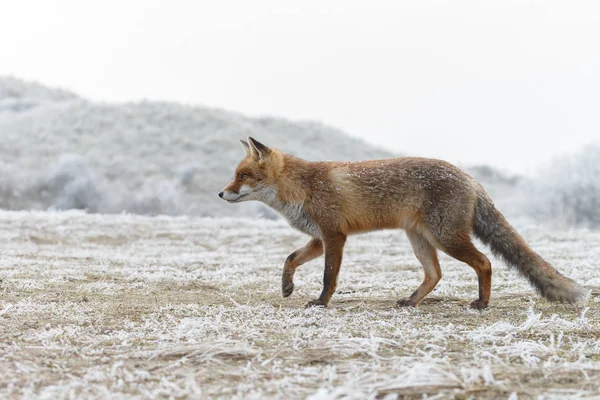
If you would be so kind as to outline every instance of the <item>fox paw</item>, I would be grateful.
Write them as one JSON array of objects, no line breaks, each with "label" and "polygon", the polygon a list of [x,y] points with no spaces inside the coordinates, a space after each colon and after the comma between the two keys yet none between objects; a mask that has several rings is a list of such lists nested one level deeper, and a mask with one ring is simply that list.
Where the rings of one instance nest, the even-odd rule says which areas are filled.
[{"label": "fox paw", "polygon": [[397,301],[397,306],[400,307],[416,307],[416,304],[409,299],[410,298],[405,298]]},{"label": "fox paw", "polygon": [[294,283],[292,282],[287,282],[289,283],[284,282],[282,286],[282,291],[283,297],[288,297],[293,293],[294,289]]},{"label": "fox paw", "polygon": [[474,309],[481,310],[485,309],[488,307],[488,303],[480,299],[476,299],[478,300],[475,300],[470,303],[470,307]]},{"label": "fox paw", "polygon": [[322,300],[318,299],[310,301],[306,304],[305,308],[320,307],[327,307],[327,306]]}]

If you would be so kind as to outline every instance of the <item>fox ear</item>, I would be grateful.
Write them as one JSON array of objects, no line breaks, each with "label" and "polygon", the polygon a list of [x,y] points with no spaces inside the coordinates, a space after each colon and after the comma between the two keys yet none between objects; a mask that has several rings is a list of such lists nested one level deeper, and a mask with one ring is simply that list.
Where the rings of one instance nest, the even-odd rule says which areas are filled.
[{"label": "fox ear", "polygon": [[240,140],[240,142],[242,146],[245,151],[247,156],[250,156],[251,154],[251,150],[250,146],[246,141],[242,140]]},{"label": "fox ear", "polygon": [[270,154],[271,150],[270,148],[257,141],[253,137],[248,137],[248,141],[250,144],[250,155],[257,161],[263,160]]}]

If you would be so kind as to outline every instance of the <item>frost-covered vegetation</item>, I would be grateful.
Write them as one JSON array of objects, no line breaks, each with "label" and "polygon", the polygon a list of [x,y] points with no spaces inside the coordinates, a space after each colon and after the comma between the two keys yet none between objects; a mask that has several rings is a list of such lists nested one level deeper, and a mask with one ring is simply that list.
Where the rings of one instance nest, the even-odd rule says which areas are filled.
[{"label": "frost-covered vegetation", "polygon": [[34,84],[30,85],[11,78],[2,78],[0,82],[0,106],[12,111],[0,113],[0,209],[86,209],[90,212],[117,213],[124,211],[141,214],[256,215],[260,208],[255,204],[232,206],[225,203],[215,195],[231,180],[235,167],[244,154],[238,140],[252,134],[266,143],[313,160],[351,160],[390,157],[391,153],[374,148],[335,129],[319,123],[269,118],[250,118],[231,112],[203,107],[194,107],[171,103],[146,102],[122,104],[93,103],[61,91],[54,92]]},{"label": "frost-covered vegetation", "polygon": [[[552,231],[532,228],[522,230],[529,243],[561,271],[592,289],[592,298],[584,307],[549,303],[534,294],[527,281],[494,260],[492,307],[480,313],[467,306],[477,295],[477,279],[471,268],[441,255],[444,279],[418,309],[396,309],[396,300],[411,293],[422,280],[421,268],[401,232],[389,231],[349,238],[338,289],[329,309],[304,309],[303,305],[321,291],[322,259],[302,267],[296,274],[294,295],[284,300],[280,293],[280,272],[285,257],[307,240],[280,220],[190,217],[229,215],[244,216],[270,215],[257,204],[229,205],[215,195],[224,186],[243,153],[237,141],[250,133],[269,144],[310,159],[365,159],[393,156],[322,124],[249,117],[221,110],[162,103],[96,104],[69,93],[13,79],[0,79],[0,209],[85,209],[89,212],[0,211],[0,372],[0,398],[275,398],[346,399],[414,397],[426,394],[443,398],[570,398],[595,396],[600,390],[600,307],[598,303],[600,235],[592,230]],[[573,157],[556,161],[534,179],[506,176],[487,166],[467,169],[480,180],[510,218],[528,215],[539,221],[591,227],[600,227],[598,200],[599,147],[592,147]],[[184,215],[180,217],[117,215],[121,213]]]},{"label": "frost-covered vegetation", "polygon": [[[191,107],[178,104],[149,102],[121,104],[93,103],[69,93],[10,78],[0,78],[0,114],[0,209],[85,209],[89,212],[110,213],[128,212],[141,214],[194,215],[270,215],[268,211],[257,204],[228,205],[215,196],[232,177],[233,170],[243,155],[238,139],[253,135],[272,146],[310,160],[355,160],[392,157],[393,153],[376,148],[320,123],[269,118],[250,118],[235,113],[203,107]],[[494,188],[497,182],[502,191],[509,180],[490,168],[473,168],[473,173]]]},{"label": "frost-covered vegetation", "polygon": [[534,181],[524,183],[523,190],[529,193],[526,203],[528,212],[539,220],[551,221],[557,225],[580,226],[592,228],[600,228],[600,144],[596,144],[587,147],[578,153],[553,160],[549,165],[542,169]]},{"label": "frost-covered vegetation", "polygon": [[[360,160],[395,156],[386,150],[375,148],[336,129],[316,122],[286,120],[268,117],[252,118],[228,111],[170,103],[147,102],[120,104],[94,103],[67,92],[12,78],[0,78],[0,208],[13,210],[84,209],[92,213],[121,213],[212,216],[274,216],[273,212],[257,203],[231,205],[223,202],[216,195],[232,177],[233,170],[243,155],[238,139],[251,135],[270,145],[310,160]],[[600,150],[596,145],[569,159],[558,160],[534,179],[506,175],[488,166],[463,167],[481,181],[508,218],[532,217],[538,221],[573,226],[600,227],[599,186]]]},{"label": "frost-covered vegetation", "polygon": [[76,95],[66,91],[58,89],[49,88],[34,82],[27,82],[11,77],[0,77],[0,115],[11,113],[22,113],[43,106],[62,101],[74,100],[78,98]]},{"label": "frost-covered vegetation", "polygon": [[54,399],[73,398],[208,398],[292,398],[329,399],[422,398],[425,393],[435,398],[535,398],[540,399],[595,398],[600,391],[600,317],[598,261],[600,257],[600,233],[587,231],[551,231],[532,228],[520,230],[533,247],[564,273],[594,290],[591,300],[581,307],[546,302],[532,291],[526,280],[495,261],[491,308],[481,312],[470,309],[468,303],[477,296],[477,277],[470,267],[442,256],[443,279],[418,309],[396,309],[396,300],[411,293],[421,281],[422,270],[402,232],[396,231],[378,232],[349,239],[337,291],[329,309],[303,309],[306,302],[320,293],[322,276],[322,258],[298,269],[294,294],[285,300],[280,294],[280,271],[286,255],[307,240],[280,221],[225,218],[156,217],[86,214],[79,212],[0,212],[0,398]]}]

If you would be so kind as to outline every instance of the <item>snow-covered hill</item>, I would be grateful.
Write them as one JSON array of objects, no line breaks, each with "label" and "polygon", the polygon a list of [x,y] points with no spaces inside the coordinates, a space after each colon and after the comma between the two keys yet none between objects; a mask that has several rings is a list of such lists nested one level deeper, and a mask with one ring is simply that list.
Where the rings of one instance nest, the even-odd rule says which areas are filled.
[{"label": "snow-covered hill", "polygon": [[3,113],[16,113],[28,111],[38,107],[53,103],[77,99],[78,98],[75,94],[59,89],[55,89],[49,88],[34,82],[28,82],[12,77],[0,77],[0,115]]},{"label": "snow-covered hill", "polygon": [[203,107],[193,107],[171,103],[145,102],[121,104],[94,103],[59,90],[46,89],[36,84],[28,84],[11,78],[0,79],[0,104],[10,104],[12,111],[0,114],[0,208],[13,209],[84,208],[92,212],[112,213],[125,211],[144,214],[255,215],[259,209],[257,204],[228,205],[215,195],[232,177],[233,170],[244,154],[238,140],[252,135],[263,142],[308,159],[357,160],[392,156],[388,151],[375,148],[336,129],[319,123],[269,118],[250,118],[236,113]]},{"label": "snow-covered hill", "polygon": [[[238,140],[251,135],[269,145],[310,160],[356,160],[389,157],[395,155],[384,149],[376,148],[337,129],[317,122],[288,120],[269,117],[249,117],[230,111],[174,103],[146,102],[115,104],[91,102],[69,92],[11,78],[0,78],[0,208],[16,210],[29,209],[85,209],[90,212],[217,216],[273,214],[260,204],[225,204],[215,194],[231,179],[233,170],[243,155]],[[593,227],[600,226],[599,196],[600,148],[591,146],[574,156],[562,159],[542,171],[537,179],[508,176],[488,166],[462,166],[483,183],[503,212],[512,218],[526,215],[539,221]]]}]

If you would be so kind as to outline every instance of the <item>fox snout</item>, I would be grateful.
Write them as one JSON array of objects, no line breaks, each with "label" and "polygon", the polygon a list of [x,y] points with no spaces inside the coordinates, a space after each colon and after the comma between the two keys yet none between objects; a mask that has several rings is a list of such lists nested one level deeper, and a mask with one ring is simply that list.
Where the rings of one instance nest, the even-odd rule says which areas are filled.
[{"label": "fox snout", "polygon": [[218,196],[224,200],[230,202],[237,202],[241,201],[246,200],[246,196],[252,191],[247,187],[242,185],[238,190],[232,189],[228,189],[227,187],[217,194]]},{"label": "fox snout", "polygon": [[233,202],[239,199],[240,198],[240,194],[233,191],[228,190],[224,189],[218,193],[218,196],[222,199],[229,202]]}]

